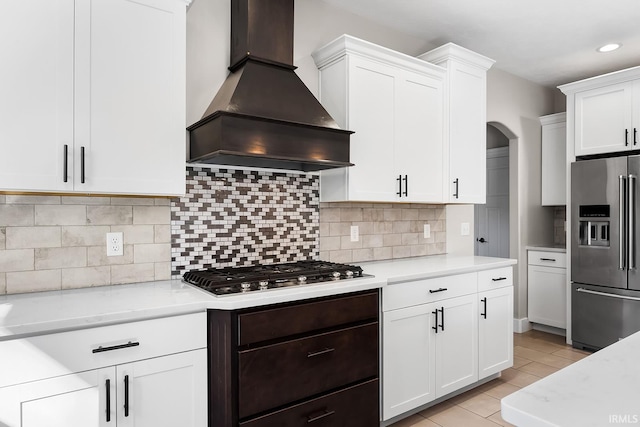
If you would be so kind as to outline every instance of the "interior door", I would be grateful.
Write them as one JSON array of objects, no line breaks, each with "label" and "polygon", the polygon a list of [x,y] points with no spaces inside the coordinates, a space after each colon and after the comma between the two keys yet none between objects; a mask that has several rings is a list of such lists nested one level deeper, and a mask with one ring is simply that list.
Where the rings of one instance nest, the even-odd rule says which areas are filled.
[{"label": "interior door", "polygon": [[486,205],[475,204],[475,228],[476,232],[475,255],[509,258],[509,147],[487,149],[487,190]]}]

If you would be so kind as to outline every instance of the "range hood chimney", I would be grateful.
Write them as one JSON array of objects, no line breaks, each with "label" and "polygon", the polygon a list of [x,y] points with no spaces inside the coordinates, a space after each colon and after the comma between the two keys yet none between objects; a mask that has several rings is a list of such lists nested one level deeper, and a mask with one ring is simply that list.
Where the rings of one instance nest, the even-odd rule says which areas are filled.
[{"label": "range hood chimney", "polygon": [[231,26],[230,73],[200,121],[187,128],[190,132],[190,162],[309,171],[349,166],[349,138],[352,131],[342,130],[294,72],[293,51],[294,0],[231,0]]}]

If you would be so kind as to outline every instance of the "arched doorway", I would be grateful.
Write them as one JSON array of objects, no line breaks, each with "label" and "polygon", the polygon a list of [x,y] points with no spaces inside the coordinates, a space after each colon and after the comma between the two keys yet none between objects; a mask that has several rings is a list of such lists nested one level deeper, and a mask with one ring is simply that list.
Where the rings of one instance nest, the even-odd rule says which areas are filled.
[{"label": "arched doorway", "polygon": [[509,138],[492,124],[487,124],[486,183],[486,204],[474,206],[474,222],[475,238],[474,251],[475,255],[507,258],[510,257],[510,219],[509,196]]}]

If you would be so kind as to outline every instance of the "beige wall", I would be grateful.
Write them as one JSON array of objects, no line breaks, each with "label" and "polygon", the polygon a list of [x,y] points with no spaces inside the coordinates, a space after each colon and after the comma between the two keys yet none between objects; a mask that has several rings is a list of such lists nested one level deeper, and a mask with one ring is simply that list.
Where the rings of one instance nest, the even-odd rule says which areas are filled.
[{"label": "beige wall", "polygon": [[541,128],[538,116],[555,113],[556,97],[555,90],[545,88],[531,82],[495,68],[488,71],[487,121],[497,123],[513,137],[510,146],[517,154],[514,159],[516,163],[517,173],[510,182],[510,188],[516,198],[514,207],[518,210],[512,229],[511,257],[518,257],[519,263],[517,267],[514,310],[516,318],[524,318],[527,314],[526,246],[536,244],[548,244],[553,242],[554,223],[552,210],[541,207]]}]

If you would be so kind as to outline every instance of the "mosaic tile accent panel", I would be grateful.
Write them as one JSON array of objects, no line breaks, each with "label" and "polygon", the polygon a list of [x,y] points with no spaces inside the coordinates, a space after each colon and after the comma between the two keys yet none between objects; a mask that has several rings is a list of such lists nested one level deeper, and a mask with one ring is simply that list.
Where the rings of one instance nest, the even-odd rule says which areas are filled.
[{"label": "mosaic tile accent panel", "polygon": [[319,179],[317,175],[249,170],[221,169],[189,166],[186,171],[187,175],[186,196],[179,198],[173,198],[171,204],[172,262],[172,277],[179,278],[184,272],[196,269],[288,262],[318,258],[319,236]]}]

